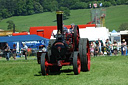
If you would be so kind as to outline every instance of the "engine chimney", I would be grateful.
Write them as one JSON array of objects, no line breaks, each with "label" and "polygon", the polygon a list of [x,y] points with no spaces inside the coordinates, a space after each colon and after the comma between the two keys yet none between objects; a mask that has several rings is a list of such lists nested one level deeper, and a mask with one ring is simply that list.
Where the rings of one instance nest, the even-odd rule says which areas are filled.
[{"label": "engine chimney", "polygon": [[57,33],[59,34],[63,34],[63,11],[58,11],[56,12],[57,16]]}]

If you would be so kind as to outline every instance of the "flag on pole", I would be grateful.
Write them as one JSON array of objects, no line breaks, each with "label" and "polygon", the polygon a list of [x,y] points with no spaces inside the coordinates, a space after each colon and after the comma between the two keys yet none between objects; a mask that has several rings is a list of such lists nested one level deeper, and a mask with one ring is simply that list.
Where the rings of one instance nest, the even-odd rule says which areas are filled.
[{"label": "flag on pole", "polygon": [[95,3],[92,5],[96,8],[97,7],[97,3]]},{"label": "flag on pole", "polygon": [[91,7],[91,2],[89,5],[90,9]]},{"label": "flag on pole", "polygon": [[100,7],[102,7],[102,3],[100,3]]}]

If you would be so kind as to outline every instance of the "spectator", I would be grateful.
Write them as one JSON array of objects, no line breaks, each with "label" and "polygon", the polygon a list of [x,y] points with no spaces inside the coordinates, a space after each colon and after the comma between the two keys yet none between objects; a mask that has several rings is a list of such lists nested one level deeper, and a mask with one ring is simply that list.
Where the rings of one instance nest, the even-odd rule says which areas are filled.
[{"label": "spectator", "polygon": [[111,55],[111,51],[110,44],[108,44],[107,46],[106,44],[107,51],[107,55]]},{"label": "spectator", "polygon": [[121,47],[122,53],[122,55],[127,55],[127,44],[124,38],[122,41]]},{"label": "spectator", "polygon": [[95,48],[96,46],[96,41],[93,41],[93,44]]},{"label": "spectator", "polygon": [[94,56],[94,47],[95,49],[93,42],[91,42],[90,49],[91,56]]},{"label": "spectator", "polygon": [[110,43],[109,39],[106,39],[106,43],[105,41],[106,46],[111,45],[111,41]]},{"label": "spectator", "polygon": [[99,38],[98,40],[99,52],[101,55],[101,50],[102,50],[101,46],[101,42]]},{"label": "spectator", "polygon": [[28,47],[23,43],[23,48],[22,46],[21,51],[23,51],[23,55],[25,55],[25,60],[27,60],[27,51]]},{"label": "spectator", "polygon": [[39,48],[40,51],[46,52],[46,48],[45,45],[40,45]]},{"label": "spectator", "polygon": [[117,55],[117,46],[118,46],[116,41],[114,41],[113,46],[113,51],[114,55]]},{"label": "spectator", "polygon": [[16,44],[13,44],[13,48],[12,50],[14,61],[16,58]]},{"label": "spectator", "polygon": [[45,46],[44,44],[42,51],[43,49],[43,52],[46,52],[47,51]]},{"label": "spectator", "polygon": [[74,29],[75,25],[73,22],[71,25],[71,28],[69,30],[70,33],[74,33]]},{"label": "spectator", "polygon": [[105,42],[107,50],[107,55],[112,55],[111,49],[113,48],[111,48],[112,46],[112,45],[110,41],[108,40],[110,39],[106,39],[106,42]]},{"label": "spectator", "polygon": [[5,56],[7,61],[9,61],[10,55],[10,45],[9,47],[7,42],[6,44],[4,52],[5,50]]},{"label": "spectator", "polygon": [[102,49],[103,56],[105,53],[106,55],[106,44],[103,44]]},{"label": "spectator", "polygon": [[97,43],[96,46],[94,50],[94,56],[97,56],[99,52],[99,47]]},{"label": "spectator", "polygon": [[30,56],[32,52],[31,48],[29,46],[27,50],[27,55]]}]

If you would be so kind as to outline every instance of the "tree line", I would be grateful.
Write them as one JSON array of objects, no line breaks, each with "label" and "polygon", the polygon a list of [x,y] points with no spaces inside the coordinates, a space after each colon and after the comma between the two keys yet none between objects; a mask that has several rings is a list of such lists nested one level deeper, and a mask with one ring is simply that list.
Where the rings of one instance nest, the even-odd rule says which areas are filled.
[{"label": "tree line", "polygon": [[91,6],[92,8],[93,6],[94,5],[92,4],[97,3],[97,7],[101,7],[99,5],[100,3],[104,4],[101,6],[106,7],[108,7],[112,5],[115,5],[128,4],[128,0],[96,0],[98,1],[94,0],[0,0],[0,20],[6,18],[13,16],[23,16],[35,14],[37,13],[50,12],[58,10],[66,10],[65,12],[65,16],[70,16],[70,10],[79,9],[86,9],[90,8],[90,4]]}]

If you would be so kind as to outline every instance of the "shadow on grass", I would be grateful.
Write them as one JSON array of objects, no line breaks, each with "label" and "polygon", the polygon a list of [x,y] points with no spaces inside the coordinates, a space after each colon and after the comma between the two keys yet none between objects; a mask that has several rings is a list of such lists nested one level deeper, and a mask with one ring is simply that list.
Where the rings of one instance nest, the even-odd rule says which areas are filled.
[{"label": "shadow on grass", "polygon": [[[63,70],[51,72],[50,71],[49,75],[60,75],[62,73],[69,73],[65,75],[75,75],[70,72],[74,71],[70,69],[65,69]],[[36,73],[34,76],[42,76],[42,74],[40,70],[37,75]]]},{"label": "shadow on grass", "polygon": [[72,69],[65,69],[60,71],[62,72],[60,73],[69,73],[65,75],[75,75],[70,72],[74,72],[73,71]]},{"label": "shadow on grass", "polygon": [[[60,71],[58,72],[51,72],[47,75],[60,75],[61,72]],[[40,74],[36,74],[33,76],[43,76],[41,72],[42,71],[37,72]]]}]

